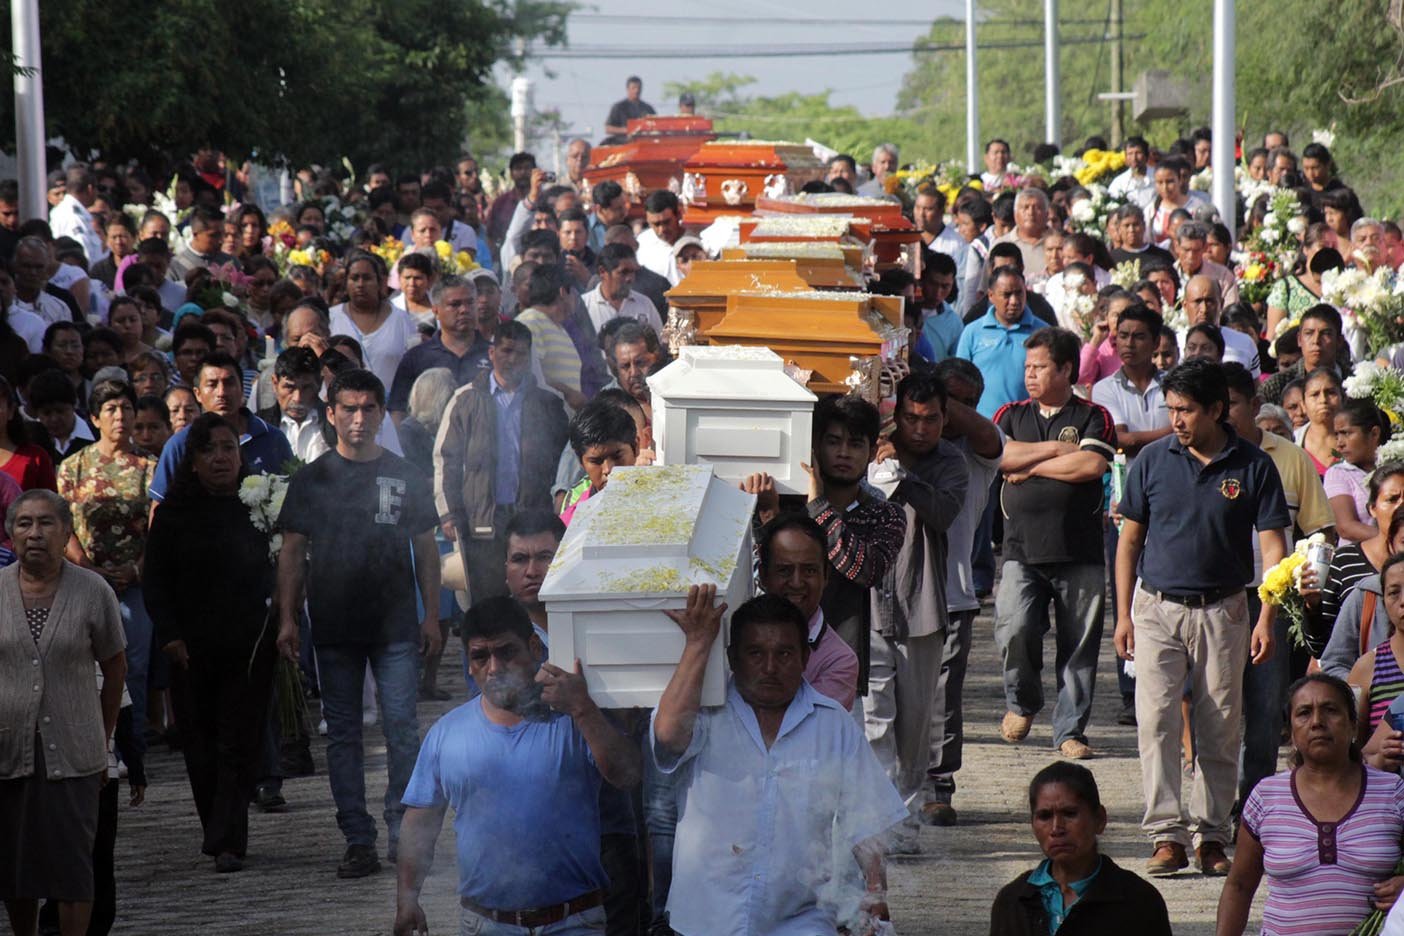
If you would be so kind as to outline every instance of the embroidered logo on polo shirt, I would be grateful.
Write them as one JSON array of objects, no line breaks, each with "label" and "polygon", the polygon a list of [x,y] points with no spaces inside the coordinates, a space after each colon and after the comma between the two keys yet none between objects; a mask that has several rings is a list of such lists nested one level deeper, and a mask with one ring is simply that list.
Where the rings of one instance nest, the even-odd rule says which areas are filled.
[{"label": "embroidered logo on polo shirt", "polygon": [[1057,441],[1076,444],[1080,442],[1080,435],[1077,429],[1071,426],[1067,426],[1060,430]]},{"label": "embroidered logo on polo shirt", "polygon": [[1220,491],[1223,496],[1230,500],[1237,499],[1241,493],[1242,489],[1241,483],[1235,479],[1225,479],[1220,486]]}]

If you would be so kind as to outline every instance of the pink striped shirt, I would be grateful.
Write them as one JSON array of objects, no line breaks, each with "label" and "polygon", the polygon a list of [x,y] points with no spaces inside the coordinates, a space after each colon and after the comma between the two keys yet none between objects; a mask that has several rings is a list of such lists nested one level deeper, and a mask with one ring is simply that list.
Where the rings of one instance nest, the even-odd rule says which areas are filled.
[{"label": "pink striped shirt", "polygon": [[1261,781],[1250,795],[1242,813],[1242,827],[1262,844],[1269,891],[1263,915],[1263,936],[1326,936],[1347,934],[1372,911],[1373,884],[1390,877],[1401,856],[1401,839],[1404,835],[1404,778],[1362,765],[1364,775],[1358,800],[1340,821],[1332,823],[1318,822],[1302,803],[1295,786],[1295,771],[1277,774]]}]

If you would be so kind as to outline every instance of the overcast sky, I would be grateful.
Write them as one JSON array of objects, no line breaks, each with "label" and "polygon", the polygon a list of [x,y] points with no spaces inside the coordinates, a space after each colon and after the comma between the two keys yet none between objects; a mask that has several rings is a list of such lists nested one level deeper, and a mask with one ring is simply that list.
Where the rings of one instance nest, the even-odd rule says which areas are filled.
[{"label": "overcast sky", "polygon": [[[739,47],[871,43],[904,44],[925,33],[922,17],[963,16],[963,0],[935,0],[929,3],[884,5],[875,17],[863,17],[866,6],[853,0],[711,0],[685,3],[674,0],[600,0],[569,19],[569,45],[583,49],[602,46],[663,50],[678,47],[724,50]],[[623,96],[625,77],[636,73],[645,80],[644,97],[662,113],[675,112],[675,100],[665,100],[662,90],[665,82],[699,80],[716,71],[750,75],[759,80],[747,91],[760,95],[831,90],[834,104],[851,104],[872,117],[892,113],[901,80],[914,63],[910,53],[835,56],[713,58],[672,56],[668,58],[546,58],[531,65],[527,74],[534,82],[535,107],[543,110],[557,107],[573,132],[597,141],[603,134],[603,122],[610,105]],[[747,23],[755,17],[799,22]],[[701,18],[683,22],[668,17]]]}]

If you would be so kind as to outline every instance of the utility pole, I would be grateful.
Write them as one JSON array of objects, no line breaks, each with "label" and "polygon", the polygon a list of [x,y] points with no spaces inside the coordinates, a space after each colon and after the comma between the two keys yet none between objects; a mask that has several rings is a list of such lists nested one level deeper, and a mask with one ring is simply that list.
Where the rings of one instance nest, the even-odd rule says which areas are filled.
[{"label": "utility pole", "polygon": [[1236,235],[1235,160],[1234,156],[1236,137],[1235,120],[1235,71],[1236,21],[1234,0],[1215,0],[1213,21],[1214,31],[1212,152],[1213,199],[1222,221],[1228,228],[1231,237]]},{"label": "utility pole", "polygon": [[39,11],[37,0],[13,0],[11,9],[14,64],[28,73],[16,72],[13,78],[16,132],[17,167],[21,220],[47,219],[45,146],[47,137],[45,129]]},{"label": "utility pole", "polygon": [[[1110,0],[1111,4],[1109,30],[1111,74],[1111,90],[1114,95],[1123,92],[1124,73],[1123,53],[1122,0]],[[1112,104],[1111,141],[1112,148],[1119,148],[1123,145],[1124,135],[1124,101],[1116,98]]]},{"label": "utility pole", "polygon": [[1060,72],[1058,26],[1058,0],[1045,0],[1045,57],[1046,141],[1061,149],[1062,142],[1061,128]]},{"label": "utility pole", "polygon": [[[531,81],[519,72],[511,81],[511,95],[510,114],[513,124],[514,153],[526,152],[527,120],[531,107]],[[525,48],[525,39],[519,35],[514,41],[514,50],[519,68],[524,66]]]},{"label": "utility pole", "polygon": [[967,169],[972,176],[981,171],[981,162],[980,125],[978,103],[978,95],[975,0],[966,0],[966,90],[967,112],[966,128],[967,136]]}]

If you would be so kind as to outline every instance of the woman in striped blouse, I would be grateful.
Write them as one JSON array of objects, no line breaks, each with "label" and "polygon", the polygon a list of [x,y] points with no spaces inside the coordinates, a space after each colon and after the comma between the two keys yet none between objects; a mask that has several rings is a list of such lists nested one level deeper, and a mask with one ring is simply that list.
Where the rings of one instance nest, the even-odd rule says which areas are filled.
[{"label": "woman in striped blouse", "polygon": [[1363,765],[1356,741],[1358,716],[1352,690],[1343,680],[1320,673],[1306,676],[1290,687],[1288,709],[1293,743],[1292,770],[1262,780],[1250,794],[1243,809],[1234,863],[1220,898],[1216,936],[1239,936],[1245,931],[1253,896],[1265,873],[1269,879],[1269,892],[1263,914],[1263,936],[1346,936],[1374,910],[1391,908],[1404,884],[1404,877],[1395,875],[1404,835],[1404,778]]}]

